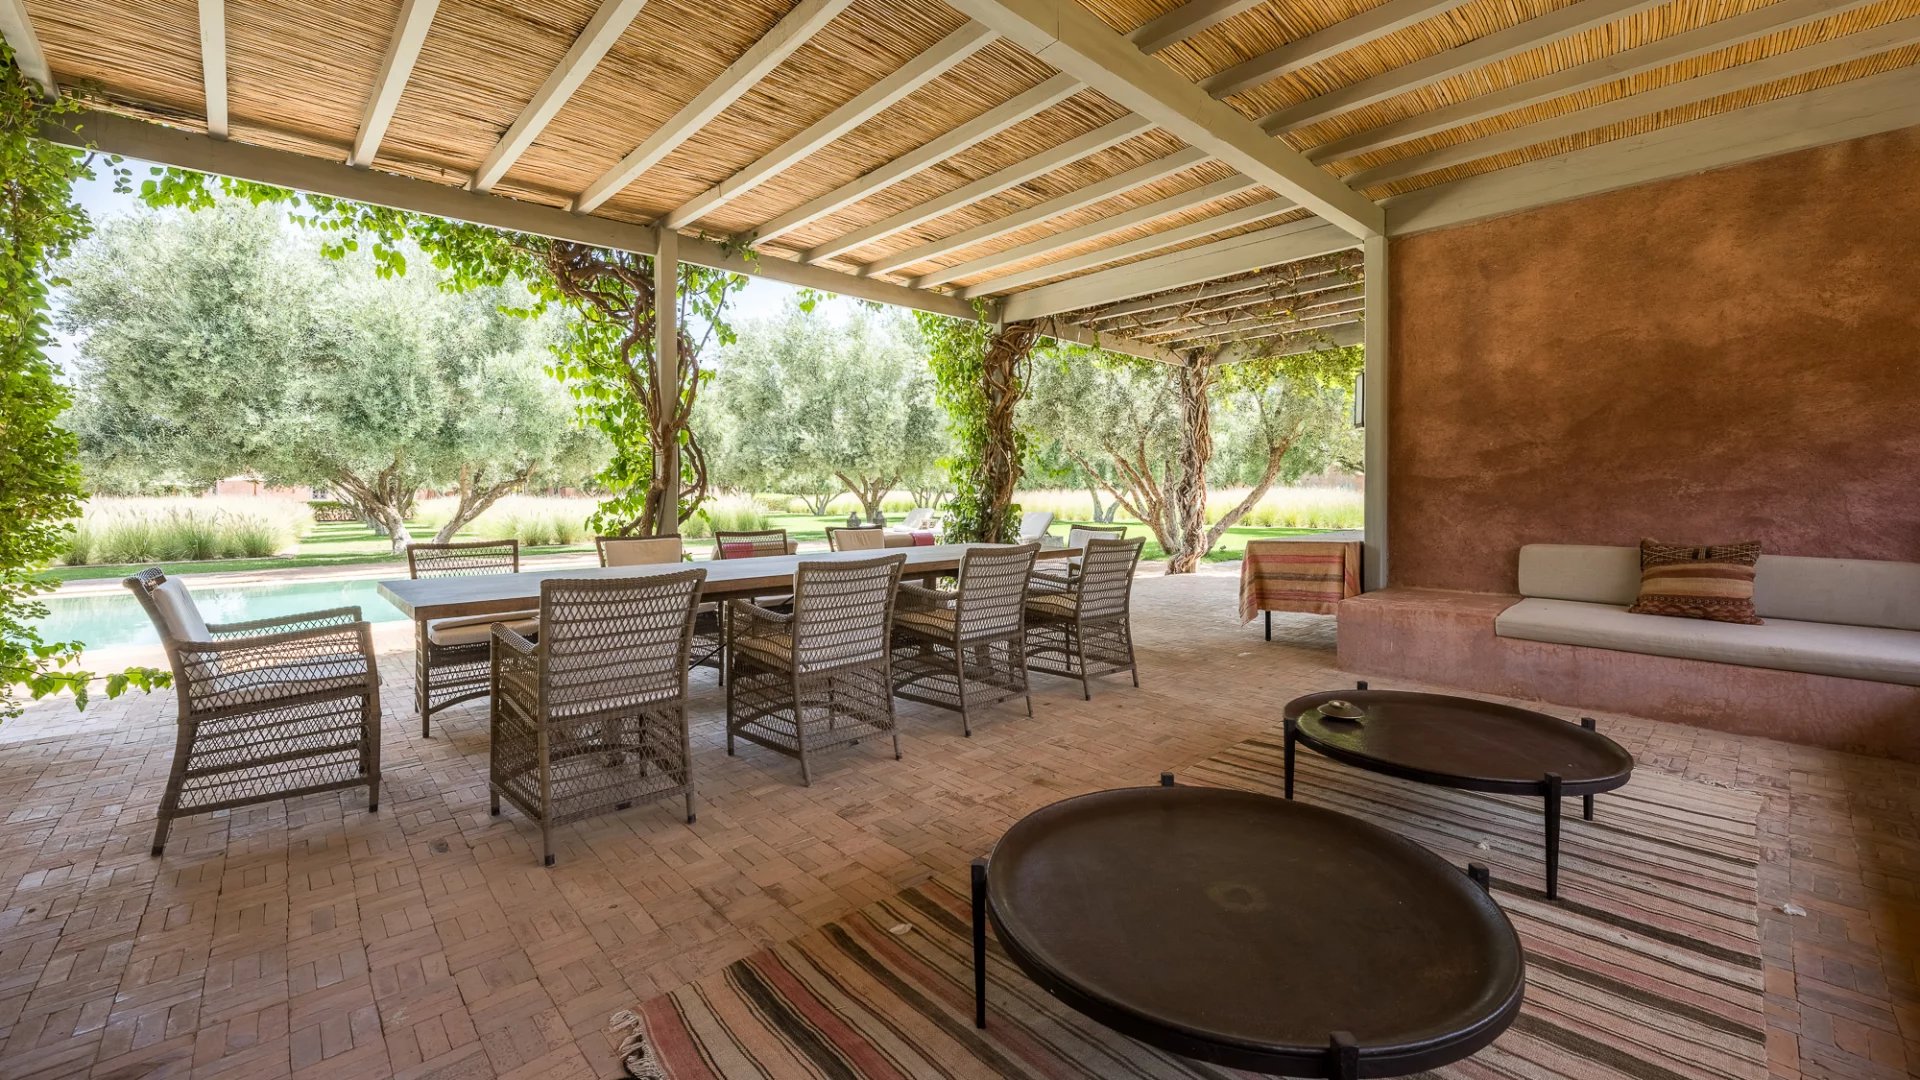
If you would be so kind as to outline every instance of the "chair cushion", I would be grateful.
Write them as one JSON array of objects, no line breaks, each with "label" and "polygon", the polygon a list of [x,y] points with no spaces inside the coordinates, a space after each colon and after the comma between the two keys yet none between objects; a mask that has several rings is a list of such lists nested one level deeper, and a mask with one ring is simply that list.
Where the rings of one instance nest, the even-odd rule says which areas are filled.
[{"label": "chair cushion", "polygon": [[1774,619],[1763,625],[1741,625],[1703,620],[1646,618],[1618,606],[1529,597],[1501,612],[1495,619],[1496,633],[1506,637],[1883,682],[1920,686],[1920,631]]},{"label": "chair cushion", "polygon": [[311,693],[347,691],[364,688],[366,676],[365,658],[357,653],[342,653],[311,658],[298,665],[264,667],[217,675],[208,681],[193,683],[191,699],[196,710],[221,709],[245,705],[268,707],[277,701]]},{"label": "chair cushion", "polygon": [[149,592],[167,635],[178,641],[209,641],[211,637],[203,618],[181,579],[174,577],[167,577]]},{"label": "chair cushion", "polygon": [[530,611],[478,616],[458,617],[428,621],[427,635],[430,642],[441,647],[451,647],[484,643],[491,638],[491,626],[495,623],[505,623],[518,634],[528,636],[538,631],[538,611]]},{"label": "chair cushion", "polygon": [[1920,563],[1890,561],[1763,555],[1758,562],[1755,590],[1755,610],[1762,618],[1838,623],[1920,631]]},{"label": "chair cushion", "polygon": [[783,633],[775,635],[740,637],[733,640],[732,648],[737,657],[744,654],[766,665],[782,670],[791,669],[793,662],[792,656],[793,650],[792,635]]},{"label": "chair cushion", "polygon": [[1037,616],[1070,619],[1075,618],[1077,611],[1077,597],[1069,592],[1049,592],[1038,594],[1030,593],[1025,604],[1028,614]]},{"label": "chair cushion", "polygon": [[927,610],[900,610],[895,613],[895,626],[927,634],[945,640],[953,637],[956,625],[956,612],[951,608],[938,608]]},{"label": "chair cushion", "polygon": [[1753,625],[1762,622],[1753,609],[1755,566],[1761,551],[1758,541],[1709,546],[1690,546],[1643,540],[1640,546],[1641,584],[1637,601],[1628,609],[1632,614],[1657,615]]}]

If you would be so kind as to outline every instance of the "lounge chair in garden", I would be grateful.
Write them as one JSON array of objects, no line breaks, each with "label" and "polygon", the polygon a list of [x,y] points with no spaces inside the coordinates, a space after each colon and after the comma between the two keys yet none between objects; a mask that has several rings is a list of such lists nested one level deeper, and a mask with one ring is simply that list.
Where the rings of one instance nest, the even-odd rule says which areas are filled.
[{"label": "lounge chair in garden", "polygon": [[1053,522],[1054,514],[1049,511],[1030,511],[1022,514],[1018,536],[1018,543],[1041,543],[1046,536]]}]

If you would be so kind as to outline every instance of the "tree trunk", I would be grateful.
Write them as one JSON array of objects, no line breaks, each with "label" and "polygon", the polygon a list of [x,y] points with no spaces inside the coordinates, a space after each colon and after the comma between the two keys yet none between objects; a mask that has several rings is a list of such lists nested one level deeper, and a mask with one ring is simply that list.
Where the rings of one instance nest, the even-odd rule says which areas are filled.
[{"label": "tree trunk", "polygon": [[835,476],[861,504],[868,522],[877,524],[883,511],[882,505],[886,497],[899,482],[899,477],[850,477],[844,472],[836,472]]},{"label": "tree trunk", "polygon": [[987,413],[985,418],[986,440],[980,464],[981,494],[985,502],[987,535],[980,538],[989,542],[1011,542],[1016,524],[1008,520],[1021,470],[1019,446],[1015,426],[1015,410],[1024,387],[1020,369],[1030,355],[1039,337],[1036,322],[1028,321],[1002,326],[989,343],[982,367]]},{"label": "tree trunk", "polygon": [[406,519],[412,507],[413,492],[410,480],[404,476],[403,462],[395,461],[370,479],[344,470],[332,476],[333,486],[348,497],[364,514],[375,531],[384,534],[389,539],[391,555],[403,555],[413,542],[406,526]]},{"label": "tree trunk", "polygon": [[829,505],[838,492],[829,491],[824,493],[802,493],[797,496],[812,515],[817,516],[825,516]]},{"label": "tree trunk", "polygon": [[1209,354],[1201,354],[1191,357],[1179,372],[1178,386],[1182,423],[1178,470],[1170,501],[1174,519],[1169,523],[1177,532],[1177,550],[1170,547],[1167,574],[1191,573],[1211,548],[1216,537],[1208,532],[1205,519],[1207,493],[1206,470],[1213,453],[1209,394],[1217,373]]},{"label": "tree trunk", "polygon": [[537,466],[530,464],[519,471],[499,481],[489,484],[483,483],[484,470],[477,476],[469,466],[463,465],[459,475],[457,504],[453,515],[435,535],[434,543],[449,543],[463,529],[475,520],[502,497],[523,486]]},{"label": "tree trunk", "polygon": [[1280,473],[1284,456],[1290,448],[1295,438],[1290,436],[1284,440],[1268,446],[1268,456],[1260,478],[1241,502],[1227,512],[1207,533],[1207,547],[1209,551],[1216,546],[1227,531],[1239,523],[1261,500],[1270,489]]}]

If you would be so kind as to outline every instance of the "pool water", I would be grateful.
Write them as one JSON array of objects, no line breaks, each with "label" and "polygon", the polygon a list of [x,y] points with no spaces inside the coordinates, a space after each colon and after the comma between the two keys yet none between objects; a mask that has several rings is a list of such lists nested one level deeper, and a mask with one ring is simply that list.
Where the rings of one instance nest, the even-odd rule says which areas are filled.
[{"label": "pool water", "polygon": [[[358,606],[364,619],[377,623],[403,620],[401,612],[376,592],[376,581],[370,579],[208,587],[194,586],[188,577],[188,588],[207,623],[231,623],[341,607]],[[37,625],[45,641],[81,641],[91,648],[125,645],[158,645],[158,635],[136,598],[124,589],[113,593],[63,597],[56,594],[44,600],[50,615]]]}]

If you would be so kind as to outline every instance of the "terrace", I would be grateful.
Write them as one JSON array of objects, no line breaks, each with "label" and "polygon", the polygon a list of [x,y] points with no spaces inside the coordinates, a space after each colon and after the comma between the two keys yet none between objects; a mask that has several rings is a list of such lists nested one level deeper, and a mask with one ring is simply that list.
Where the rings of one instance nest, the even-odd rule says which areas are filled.
[{"label": "terrace", "polygon": [[[785,757],[728,745],[729,692],[700,668],[686,697],[698,821],[653,802],[555,827],[556,865],[541,866],[540,830],[513,812],[489,815],[489,700],[419,713],[412,627],[376,627],[380,812],[358,787],[179,819],[160,858],[148,850],[178,731],[172,694],[33,709],[0,729],[0,1075],[401,1076],[1218,1075],[1212,1065],[1124,1035],[1040,990],[998,926],[984,1032],[974,1029],[966,867],[1042,806],[1173,772],[1181,785],[1281,793],[1294,738],[1325,718],[1288,702],[1359,681],[1508,702],[1596,725],[1636,759],[1631,781],[1563,825],[1557,893],[1541,858],[1538,801],[1413,783],[1301,753],[1301,799],[1385,826],[1454,866],[1485,865],[1498,920],[1526,950],[1526,1004],[1495,1041],[1436,1075],[1882,1078],[1920,1069],[1920,526],[1914,175],[1920,164],[1920,12],[1911,0],[1276,3],[1271,0],[826,0],[504,5],[467,0],[363,0],[328,12],[264,0],[0,0],[0,29],[26,77],[89,108],[41,134],[103,152],[647,257],[654,290],[655,387],[682,381],[674,299],[683,262],[990,324],[989,403],[1037,338],[1094,345],[1174,367],[1201,448],[1209,387],[1236,364],[1363,344],[1367,495],[1362,592],[1327,615],[1279,614],[1268,639],[1235,617],[1233,565],[1140,575],[1132,586],[1140,687],[1034,678],[1030,719],[1016,699],[978,710],[968,737],[944,710],[899,702],[900,761],[865,742],[820,761],[806,787]],[[1653,536],[1702,546],[1758,541],[1758,627],[1625,614],[1644,566],[1625,548]],[[1378,1041],[1333,1029],[1300,1075],[1339,1075]],[[1089,893],[1086,918],[1106,918],[1126,897]],[[654,456],[663,487],[682,475],[671,444]]]}]

